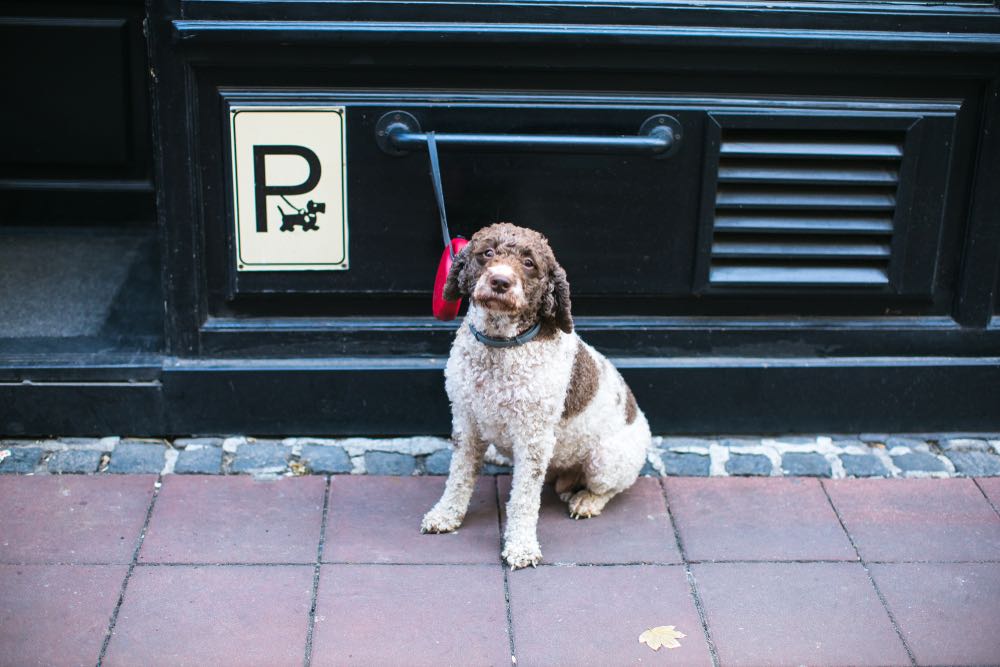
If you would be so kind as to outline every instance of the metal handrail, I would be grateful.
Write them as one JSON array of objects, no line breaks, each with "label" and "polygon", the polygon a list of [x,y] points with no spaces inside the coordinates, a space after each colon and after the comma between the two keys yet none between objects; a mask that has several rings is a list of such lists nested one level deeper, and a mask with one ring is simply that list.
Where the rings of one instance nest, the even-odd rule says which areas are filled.
[{"label": "metal handrail", "polygon": [[[566,153],[645,155],[653,157],[665,157],[674,153],[681,138],[680,124],[672,116],[657,114],[643,121],[637,136],[552,135],[534,134],[507,134],[434,132],[437,145],[442,149],[469,149],[503,151]],[[376,125],[376,140],[383,151],[392,155],[403,155],[410,151],[427,149],[427,133],[423,132],[415,117],[405,111],[393,111],[382,116]]]}]

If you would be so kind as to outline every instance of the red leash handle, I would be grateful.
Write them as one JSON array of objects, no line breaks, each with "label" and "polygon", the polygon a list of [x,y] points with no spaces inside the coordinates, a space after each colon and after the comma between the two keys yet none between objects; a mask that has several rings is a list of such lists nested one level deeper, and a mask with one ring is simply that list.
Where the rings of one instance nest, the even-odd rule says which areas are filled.
[{"label": "red leash handle", "polygon": [[450,247],[444,247],[436,274],[432,298],[432,311],[435,318],[444,321],[451,321],[457,317],[461,304],[461,299],[454,301],[444,300],[443,291],[452,263],[452,253],[457,256],[460,251],[467,245],[468,241],[462,238],[451,239]]},{"label": "red leash handle", "polygon": [[449,321],[455,319],[461,306],[461,299],[454,301],[444,300],[443,291],[454,258],[468,242],[462,238],[451,238],[448,226],[435,137],[434,132],[428,132],[426,136],[430,165],[431,178],[440,217],[442,236],[444,247],[436,275],[432,298],[432,311],[435,318],[444,321]]}]

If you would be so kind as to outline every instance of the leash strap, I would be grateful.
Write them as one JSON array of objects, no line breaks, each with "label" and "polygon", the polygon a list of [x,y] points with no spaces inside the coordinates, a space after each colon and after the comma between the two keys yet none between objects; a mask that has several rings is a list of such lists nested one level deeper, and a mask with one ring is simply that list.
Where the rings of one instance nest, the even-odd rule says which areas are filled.
[{"label": "leash strap", "polygon": [[428,151],[430,162],[431,177],[440,218],[440,222],[444,245],[449,250],[449,256],[454,260],[454,251],[451,241],[451,237],[447,220],[439,162],[435,135],[433,131],[426,133]]}]

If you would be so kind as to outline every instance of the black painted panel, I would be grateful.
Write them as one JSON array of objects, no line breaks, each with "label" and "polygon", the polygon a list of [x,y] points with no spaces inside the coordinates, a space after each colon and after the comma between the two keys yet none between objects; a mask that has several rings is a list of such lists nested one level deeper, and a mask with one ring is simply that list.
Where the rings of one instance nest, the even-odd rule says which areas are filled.
[{"label": "black painted panel", "polygon": [[[443,386],[442,359],[430,360],[389,360],[306,365],[292,359],[285,363],[168,363],[160,381],[27,384],[0,382],[0,432],[8,436],[103,435],[114,433],[157,436],[220,433],[283,436],[293,434],[326,436],[448,434],[450,417]],[[928,359],[916,364],[897,359],[809,360],[739,359],[727,361],[684,359],[617,360],[656,434],[676,434],[861,432],[1000,431],[1000,366],[995,359]]]},{"label": "black painted panel", "polygon": [[[642,121],[656,113],[672,113],[682,124],[685,136],[676,154],[663,160],[647,156],[585,155],[448,150],[441,151],[442,179],[452,233],[467,237],[492,222],[511,221],[546,233],[572,277],[575,294],[629,293],[635,295],[683,294],[689,292],[698,195],[688,175],[697,172],[701,160],[699,136],[703,113],[659,107],[615,107],[582,109],[538,104],[434,104],[410,100],[347,106],[347,161],[351,270],[338,272],[236,273],[236,290],[239,294],[297,292],[402,294],[427,293],[429,275],[442,246],[426,151],[394,157],[383,152],[375,143],[375,122],[386,112],[402,107],[416,116],[424,131],[513,134],[575,134],[595,136],[637,136]],[[211,270],[218,270],[220,262],[214,261]]]},{"label": "black painted panel", "polygon": [[30,384],[0,383],[0,432],[7,436],[31,436],[40,437],[62,435],[106,436],[112,434],[163,434],[162,391],[158,382],[113,383],[95,382],[71,383],[61,382]]},{"label": "black painted panel", "polygon": [[4,147],[0,160],[8,169],[27,165],[62,166],[97,165],[105,166],[122,165],[128,160],[131,124],[128,94],[126,19],[21,19],[0,24],[0,62],[7,63],[0,70],[0,89],[4,90],[6,101],[0,108],[0,142]]}]

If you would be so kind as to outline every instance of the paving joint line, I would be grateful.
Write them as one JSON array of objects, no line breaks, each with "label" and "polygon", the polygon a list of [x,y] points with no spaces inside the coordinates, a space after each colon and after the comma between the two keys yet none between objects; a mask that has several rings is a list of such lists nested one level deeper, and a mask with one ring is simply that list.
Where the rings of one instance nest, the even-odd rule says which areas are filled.
[{"label": "paving joint line", "polygon": [[[315,567],[315,562],[206,562],[202,561],[182,562],[162,562],[140,561],[135,564],[137,568],[164,567]],[[860,564],[860,560],[826,559],[799,559],[795,560],[773,559],[690,559],[686,564],[694,565],[731,564]],[[493,562],[396,562],[374,561],[323,561],[320,565],[395,566],[465,567],[491,567]],[[553,567],[624,567],[641,566],[664,567],[683,567],[685,562],[652,561],[608,562],[603,563],[589,562],[554,561],[538,563],[536,568]],[[126,565],[129,563],[104,561],[0,561],[0,565],[9,566],[108,567]],[[871,565],[941,564],[978,564],[991,565],[1000,564],[1000,559],[989,559],[871,560],[866,562]]]},{"label": "paving joint line", "polygon": [[495,500],[497,508],[497,518],[501,549],[499,556],[499,562],[503,577],[504,594],[505,598],[506,616],[509,650],[512,664],[516,665],[517,662],[513,628],[513,622],[510,591],[508,575],[508,571],[505,566],[502,554],[503,534],[502,516],[499,486],[497,479],[500,476],[494,476],[494,485]]},{"label": "paving joint line", "polygon": [[152,514],[160,491],[162,487],[162,475],[158,474],[153,485],[153,491],[139,535],[137,539],[133,555],[120,589],[119,596],[111,616],[96,664],[98,667],[102,666],[123,603],[127,588],[138,561],[140,551],[145,537],[147,533]]},{"label": "paving joint line", "polygon": [[852,547],[855,551],[871,585],[882,605],[893,628],[900,640],[908,656],[912,666],[916,667],[917,663],[914,654],[905,637],[884,595],[878,586],[870,570],[869,563],[863,558],[853,537],[847,528],[840,513],[826,487],[824,480],[820,480],[820,486]]},{"label": "paving joint line", "polygon": [[325,481],[323,507],[319,539],[313,577],[311,600],[304,653],[303,666],[310,667],[311,663],[313,639],[317,604],[318,592],[327,525],[329,509],[329,500],[331,488],[331,480],[328,474]]},{"label": "paving joint line", "polygon": [[672,512],[665,484],[660,478],[661,493],[673,533],[676,545],[682,560],[686,578],[692,598],[702,626],[703,632],[709,651],[713,667],[721,667],[717,649],[712,638],[704,605],[697,587],[697,583],[691,568],[681,536],[676,521]]},{"label": "paving joint line", "polygon": [[973,483],[979,490],[986,500],[988,504],[992,507],[995,513],[1000,517],[1000,508],[997,507],[986,493],[986,491],[981,487],[980,480],[976,478],[972,478]]},{"label": "paving joint line", "polygon": [[316,562],[139,562],[135,565],[140,568],[153,567],[314,567]]}]

